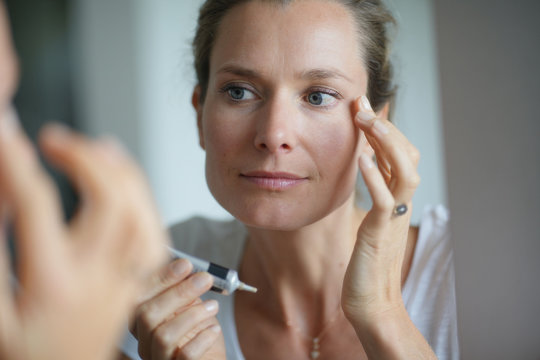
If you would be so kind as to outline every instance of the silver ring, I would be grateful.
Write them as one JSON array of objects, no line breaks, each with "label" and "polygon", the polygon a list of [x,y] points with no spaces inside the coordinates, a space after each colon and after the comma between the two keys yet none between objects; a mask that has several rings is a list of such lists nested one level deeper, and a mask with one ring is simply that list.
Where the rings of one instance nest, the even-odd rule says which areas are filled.
[{"label": "silver ring", "polygon": [[394,208],[393,213],[394,216],[401,216],[407,213],[408,209],[407,205],[405,204],[399,204]]}]

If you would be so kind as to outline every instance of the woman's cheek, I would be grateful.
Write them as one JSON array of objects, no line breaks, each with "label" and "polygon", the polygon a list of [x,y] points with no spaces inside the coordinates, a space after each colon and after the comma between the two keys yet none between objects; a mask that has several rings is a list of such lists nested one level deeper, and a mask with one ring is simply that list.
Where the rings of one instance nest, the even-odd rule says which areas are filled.
[{"label": "woman's cheek", "polygon": [[351,156],[356,149],[359,134],[354,125],[350,114],[342,109],[336,109],[336,111],[332,111],[328,113],[316,114],[312,114],[309,120],[310,126],[305,128],[310,132],[311,143],[316,145],[323,153],[335,158],[336,156],[341,155],[338,159],[347,155]]},{"label": "woman's cheek", "polygon": [[217,99],[211,98],[207,100],[203,118],[203,126],[205,141],[207,145],[207,151],[212,149],[212,147],[216,148],[220,148],[224,146],[223,142],[232,135],[232,121],[233,117],[229,109]]},{"label": "woman's cheek", "polygon": [[[246,144],[248,137],[248,123],[230,109],[215,107],[213,112],[207,112],[203,120],[203,125],[206,150],[206,168],[207,182],[211,190],[215,190],[219,191],[223,186],[228,187],[234,180],[234,174],[231,179],[232,172],[242,166],[242,161],[246,159],[246,154],[247,148],[252,142]],[[219,194],[213,194],[217,198]]]},{"label": "woman's cheek", "polygon": [[333,188],[340,188],[344,191],[343,196],[347,197],[349,192],[354,190],[358,171],[356,157],[358,145],[359,133],[354,126],[351,116],[347,113],[341,112],[338,117],[335,117],[325,122],[318,122],[319,126],[316,133],[311,134],[312,139],[313,153],[317,154],[320,174],[327,184]]},{"label": "woman's cheek", "polygon": [[245,132],[245,126],[239,121],[233,117],[230,117],[225,114],[221,116],[208,119],[205,123],[205,142],[207,145],[207,152],[217,152],[224,156],[232,152],[241,145]]}]

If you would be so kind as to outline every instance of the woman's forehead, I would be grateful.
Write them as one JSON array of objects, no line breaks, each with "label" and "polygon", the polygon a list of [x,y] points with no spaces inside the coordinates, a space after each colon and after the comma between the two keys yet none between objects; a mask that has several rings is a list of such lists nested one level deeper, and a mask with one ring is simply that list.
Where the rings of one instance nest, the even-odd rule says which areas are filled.
[{"label": "woman's forehead", "polygon": [[257,1],[252,1],[236,7],[229,11],[221,23],[211,56],[211,71],[214,73],[232,65],[239,65],[270,76],[281,74],[299,75],[312,70],[324,70],[341,72],[352,78],[358,78],[358,72],[364,72],[356,26],[353,17],[345,7],[337,3],[318,0],[300,0],[287,5],[278,5]]}]

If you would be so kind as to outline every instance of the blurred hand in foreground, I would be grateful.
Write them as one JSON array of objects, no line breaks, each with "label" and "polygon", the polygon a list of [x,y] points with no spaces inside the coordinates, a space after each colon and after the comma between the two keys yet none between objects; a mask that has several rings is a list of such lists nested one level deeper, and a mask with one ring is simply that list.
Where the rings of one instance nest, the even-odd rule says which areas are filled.
[{"label": "blurred hand in foreground", "polygon": [[[163,265],[165,258],[164,245],[167,239],[142,173],[132,160],[113,140],[107,139],[93,141],[58,126],[47,126],[40,136],[40,144],[46,158],[69,177],[78,189],[81,199],[80,208],[69,224],[64,222],[58,194],[53,183],[40,164],[35,150],[19,126],[14,112],[9,105],[17,83],[17,67],[3,5],[0,0],[0,359],[106,359],[112,356],[147,276]],[[6,241],[7,224],[12,224],[15,232],[17,286],[10,282],[10,267]]]}]

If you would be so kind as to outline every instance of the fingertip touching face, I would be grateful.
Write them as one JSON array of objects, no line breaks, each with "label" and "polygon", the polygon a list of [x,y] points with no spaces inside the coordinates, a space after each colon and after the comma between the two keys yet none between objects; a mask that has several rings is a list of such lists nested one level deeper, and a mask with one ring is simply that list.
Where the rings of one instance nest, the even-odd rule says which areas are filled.
[{"label": "fingertip touching face", "polygon": [[300,0],[283,6],[257,1],[251,1],[235,7],[226,14],[220,26],[211,57],[209,83],[204,104],[197,104],[201,141],[206,151],[206,177],[211,192],[221,205],[246,225],[271,229],[290,230],[302,227],[323,218],[353,196],[356,182],[359,133],[353,123],[353,100],[366,93],[368,76],[361,58],[356,27],[352,16],[343,5],[323,0]]}]

